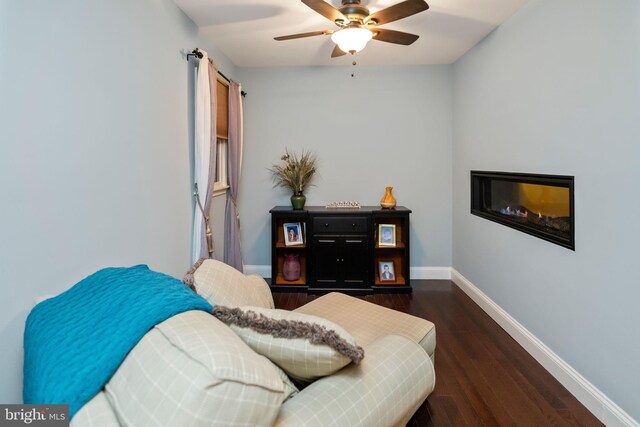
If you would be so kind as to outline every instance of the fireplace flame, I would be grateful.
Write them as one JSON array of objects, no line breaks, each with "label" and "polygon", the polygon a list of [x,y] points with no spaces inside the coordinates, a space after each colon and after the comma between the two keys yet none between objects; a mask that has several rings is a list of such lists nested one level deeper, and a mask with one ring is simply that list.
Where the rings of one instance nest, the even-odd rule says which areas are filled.
[{"label": "fireplace flame", "polygon": [[500,214],[501,213],[505,215],[514,216],[522,218],[527,218],[528,216],[528,211],[525,209],[522,210],[518,209],[512,210],[510,206],[507,206],[507,207],[500,210]]}]

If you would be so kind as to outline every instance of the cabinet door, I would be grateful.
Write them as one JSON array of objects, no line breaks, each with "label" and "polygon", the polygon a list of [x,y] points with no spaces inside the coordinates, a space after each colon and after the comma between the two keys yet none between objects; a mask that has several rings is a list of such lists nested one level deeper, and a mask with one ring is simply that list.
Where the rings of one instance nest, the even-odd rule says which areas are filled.
[{"label": "cabinet door", "polygon": [[362,285],[366,283],[369,273],[369,261],[368,242],[366,238],[361,236],[354,236],[350,237],[344,237],[343,241],[340,265],[341,263],[344,283],[350,286]]},{"label": "cabinet door", "polygon": [[314,236],[314,259],[315,285],[319,287],[325,287],[335,285],[339,280],[339,270],[340,260],[339,256],[340,248],[339,238],[335,236]]}]

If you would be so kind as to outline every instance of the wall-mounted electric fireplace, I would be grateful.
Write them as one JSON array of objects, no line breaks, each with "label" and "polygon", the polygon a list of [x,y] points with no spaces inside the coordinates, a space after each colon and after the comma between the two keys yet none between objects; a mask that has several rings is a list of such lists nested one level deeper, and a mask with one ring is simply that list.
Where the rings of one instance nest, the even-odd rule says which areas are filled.
[{"label": "wall-mounted electric fireplace", "polygon": [[575,251],[574,224],[574,176],[569,176],[471,171],[471,213],[571,249]]}]

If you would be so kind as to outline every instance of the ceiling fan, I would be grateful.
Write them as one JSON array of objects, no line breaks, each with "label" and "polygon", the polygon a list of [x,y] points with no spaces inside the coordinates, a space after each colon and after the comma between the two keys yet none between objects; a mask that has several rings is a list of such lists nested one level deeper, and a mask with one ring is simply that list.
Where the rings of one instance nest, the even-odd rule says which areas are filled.
[{"label": "ceiling fan", "polygon": [[347,53],[353,54],[363,49],[371,39],[402,45],[410,45],[418,39],[418,35],[388,29],[378,28],[376,26],[385,24],[414,15],[428,9],[428,4],[423,0],[407,0],[376,12],[370,14],[368,8],[360,4],[360,0],[342,0],[342,5],[337,8],[322,0],[300,0],[306,5],[318,13],[335,23],[340,28],[336,30],[330,30],[316,31],[276,37],[275,40],[280,41],[322,35],[331,35],[332,40],[336,45],[331,55],[332,58],[341,56]]}]

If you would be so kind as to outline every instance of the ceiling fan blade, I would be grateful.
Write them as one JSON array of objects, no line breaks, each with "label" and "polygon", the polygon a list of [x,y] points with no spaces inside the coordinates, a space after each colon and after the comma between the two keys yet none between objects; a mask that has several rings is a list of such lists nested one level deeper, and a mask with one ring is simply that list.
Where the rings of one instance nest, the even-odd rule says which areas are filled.
[{"label": "ceiling fan blade", "polygon": [[302,38],[315,36],[322,35],[328,35],[333,33],[335,31],[328,30],[324,30],[322,31],[316,31],[296,34],[284,36],[275,37],[274,39],[278,41],[288,40]]},{"label": "ceiling fan blade", "polygon": [[373,39],[390,43],[398,44],[403,45],[409,45],[416,41],[420,37],[417,35],[393,30],[376,28],[372,30],[374,32]]},{"label": "ceiling fan blade", "polygon": [[333,50],[331,56],[331,58],[333,58],[341,56],[346,55],[346,53],[340,49],[338,45],[336,45]]},{"label": "ceiling fan blade", "polygon": [[429,8],[428,4],[423,0],[405,0],[405,1],[381,10],[370,15],[366,20],[368,22],[375,22],[375,25],[380,25],[395,21],[421,12]]},{"label": "ceiling fan blade", "polygon": [[335,23],[337,21],[341,21],[346,24],[349,23],[349,19],[344,16],[339,10],[333,7],[333,6],[322,0],[301,0],[303,3],[318,13]]}]

